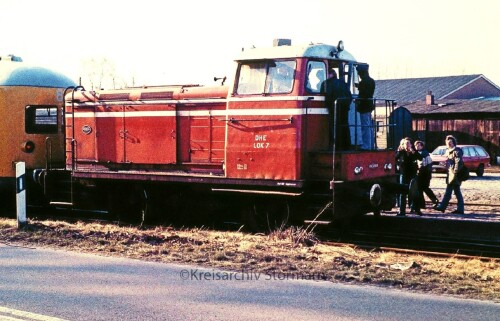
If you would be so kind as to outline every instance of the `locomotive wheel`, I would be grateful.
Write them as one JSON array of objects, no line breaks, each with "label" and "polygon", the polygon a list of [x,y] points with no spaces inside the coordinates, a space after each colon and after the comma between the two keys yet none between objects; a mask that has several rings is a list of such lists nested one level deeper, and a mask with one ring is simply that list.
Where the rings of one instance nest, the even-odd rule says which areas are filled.
[{"label": "locomotive wheel", "polygon": [[288,227],[291,221],[291,210],[289,202],[284,201],[282,202],[277,202],[277,204],[272,204],[269,210],[266,214],[267,224],[269,231],[272,231],[278,229],[282,229]]},{"label": "locomotive wheel", "polygon": [[146,190],[139,186],[127,186],[118,188],[116,186],[108,188],[110,189],[108,196],[108,211],[111,216],[117,220],[135,223],[139,223],[144,221],[145,215],[148,209],[148,194]]},{"label": "locomotive wheel", "polygon": [[380,185],[378,184],[373,184],[370,190],[370,203],[374,209],[373,208],[373,213],[375,217],[380,217],[381,215],[380,206],[382,198],[382,189]]},{"label": "locomotive wheel", "polygon": [[370,201],[371,205],[375,208],[378,208],[380,205],[382,197],[382,190],[379,184],[373,184],[370,190]]},{"label": "locomotive wheel", "polygon": [[270,232],[288,227],[291,220],[291,209],[288,201],[278,200],[272,200],[265,204],[257,201],[251,203],[243,207],[242,214],[242,219],[247,229],[253,232]]}]

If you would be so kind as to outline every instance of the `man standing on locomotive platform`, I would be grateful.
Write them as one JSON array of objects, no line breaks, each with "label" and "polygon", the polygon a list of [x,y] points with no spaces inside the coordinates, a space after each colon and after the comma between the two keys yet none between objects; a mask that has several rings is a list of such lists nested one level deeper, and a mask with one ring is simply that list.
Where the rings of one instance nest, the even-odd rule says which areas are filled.
[{"label": "man standing on locomotive platform", "polygon": [[[325,104],[329,111],[330,118],[330,122],[331,141],[335,136],[335,144],[336,150],[348,150],[350,147],[350,131],[348,121],[349,110],[352,99],[352,95],[347,85],[343,80],[339,79],[335,70],[331,68],[329,78],[325,80],[322,84],[321,92],[325,94]],[[335,102],[337,109],[337,120],[335,120]]]},{"label": "man standing on locomotive platform", "polygon": [[361,79],[358,85],[357,84],[359,92],[356,107],[356,111],[360,113],[360,118],[362,142],[361,149],[364,150],[373,150],[374,138],[372,118],[372,113],[375,107],[373,99],[375,88],[375,83],[374,79],[370,77],[368,69],[369,69],[369,65],[363,64],[357,67],[358,74]]}]

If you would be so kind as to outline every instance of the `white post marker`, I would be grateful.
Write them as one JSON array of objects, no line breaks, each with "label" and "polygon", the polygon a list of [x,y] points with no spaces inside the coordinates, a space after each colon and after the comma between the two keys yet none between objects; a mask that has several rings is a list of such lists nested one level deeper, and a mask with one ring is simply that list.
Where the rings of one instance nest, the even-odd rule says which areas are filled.
[{"label": "white post marker", "polygon": [[16,204],[17,214],[18,228],[21,228],[27,224],[26,213],[26,201],[25,178],[25,162],[17,162],[16,165]]}]

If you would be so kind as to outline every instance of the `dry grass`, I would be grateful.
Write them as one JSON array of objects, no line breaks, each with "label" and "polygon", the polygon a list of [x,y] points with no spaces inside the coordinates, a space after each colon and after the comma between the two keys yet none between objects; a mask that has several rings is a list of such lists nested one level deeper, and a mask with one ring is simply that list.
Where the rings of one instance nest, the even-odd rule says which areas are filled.
[{"label": "dry grass", "polygon": [[425,257],[391,252],[372,252],[348,246],[332,246],[320,243],[311,230],[296,228],[283,228],[267,235],[255,235],[238,232],[222,232],[197,228],[191,229],[174,229],[170,227],[155,227],[148,229],[138,229],[137,227],[98,223],[70,223],[58,221],[30,221],[28,226],[17,231],[15,220],[0,219],[0,238],[2,242],[64,249],[163,262],[175,262],[222,268],[237,271],[290,274],[337,282],[348,282],[400,288],[404,289],[500,302],[500,265],[498,260],[483,261],[474,259]]}]

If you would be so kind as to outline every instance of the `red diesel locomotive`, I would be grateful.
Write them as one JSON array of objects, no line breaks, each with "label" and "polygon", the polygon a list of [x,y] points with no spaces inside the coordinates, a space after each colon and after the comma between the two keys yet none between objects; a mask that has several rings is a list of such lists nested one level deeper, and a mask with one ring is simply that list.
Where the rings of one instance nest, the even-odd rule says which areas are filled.
[{"label": "red diesel locomotive", "polygon": [[[360,126],[353,101],[350,112],[351,150],[337,152],[330,141],[329,117],[321,84],[332,67],[347,82],[355,99],[358,79],[356,68],[360,64],[344,49],[341,41],[338,46],[322,44],[292,46],[289,40],[279,39],[271,48],[255,48],[243,50],[237,59],[234,80],[228,85],[209,86],[187,85],[132,88],[117,90],[88,91],[80,87],[68,88],[65,94],[64,112],[66,143],[66,165],[64,170],[41,170],[39,175],[51,200],[58,205],[65,201],[71,205],[88,202],[83,195],[96,190],[92,200],[101,198],[107,202],[110,211],[147,215],[166,215],[163,210],[174,203],[202,204],[203,209],[226,205],[230,208],[269,215],[277,208],[285,208],[288,216],[291,209],[301,209],[294,212],[307,213],[304,204],[322,206],[334,199],[334,217],[375,212],[393,207],[393,187],[397,185],[393,150],[379,148],[374,140],[372,150],[358,150]],[[64,173],[70,173],[71,185],[67,199],[58,199],[57,187]],[[382,104],[387,117],[394,107],[392,101],[384,100]],[[322,220],[332,220],[325,215]]]}]

